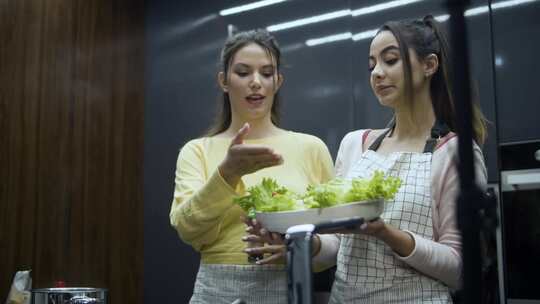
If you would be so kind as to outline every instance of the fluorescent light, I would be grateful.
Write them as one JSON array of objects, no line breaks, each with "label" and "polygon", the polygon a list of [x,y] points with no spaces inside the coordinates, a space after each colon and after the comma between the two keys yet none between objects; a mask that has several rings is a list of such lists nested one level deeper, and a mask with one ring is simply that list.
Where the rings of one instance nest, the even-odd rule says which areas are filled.
[{"label": "fluorescent light", "polygon": [[282,53],[290,52],[298,50],[306,46],[305,45],[305,44],[300,42],[292,44],[283,46],[280,47]]},{"label": "fluorescent light", "polygon": [[[504,1],[501,1],[494,3],[491,4],[491,8],[494,10],[525,4],[539,1],[537,0],[508,0]],[[489,12],[489,6],[480,6],[465,11],[465,16],[473,16]]]},{"label": "fluorescent light", "polygon": [[423,1],[425,0],[394,0],[396,1],[391,1],[383,3],[376,5],[366,7],[354,10],[351,13],[353,17],[364,15],[384,10],[410,4],[417,2]]},{"label": "fluorescent light", "polygon": [[426,0],[395,0],[379,4],[356,9],[352,11],[350,9],[337,11],[320,15],[304,18],[273,25],[268,26],[267,29],[268,31],[273,32],[287,29],[328,20],[349,16],[353,16],[354,17],[368,14],[377,12],[383,10],[389,9],[400,6],[411,4],[417,2],[424,1]]},{"label": "fluorescent light", "polygon": [[[379,29],[372,29],[354,34],[349,33],[345,33],[307,40],[306,45],[311,46],[337,41],[344,40],[350,38],[354,41],[358,41],[368,39],[374,37]],[[398,0],[355,10],[350,13],[354,16],[357,16],[363,14],[367,14],[386,9],[421,1],[424,0]],[[492,9],[498,9],[540,1],[538,0],[508,0],[496,2],[491,5]],[[464,16],[473,16],[489,12],[489,6],[480,6],[478,7],[472,8],[465,11]],[[444,22],[450,19],[449,13],[433,17],[439,22]],[[502,65],[502,59],[498,61]]]},{"label": "fluorescent light", "polygon": [[508,1],[501,1],[496,3],[492,3],[492,9],[496,9],[514,6],[529,3],[538,1],[536,0],[510,0]]},{"label": "fluorescent light", "polygon": [[286,1],[288,0],[262,0],[264,1],[259,1],[244,5],[234,7],[227,9],[222,10],[218,13],[222,16],[225,16],[239,13],[255,9],[262,7],[271,5],[282,2]]},{"label": "fluorescent light", "polygon": [[310,39],[306,41],[306,45],[310,46],[314,46],[327,43],[345,40],[351,39],[353,33],[349,32],[345,32],[347,33],[342,33],[328,36],[314,39]]},{"label": "fluorescent light", "polygon": [[487,6],[480,6],[470,9],[469,9],[464,12],[464,16],[468,17],[477,15],[489,12],[489,7]]},{"label": "fluorescent light", "polygon": [[[374,37],[377,33],[379,29],[370,29],[372,30],[368,30],[361,32],[357,33],[352,36],[352,40],[354,41],[358,41],[368,39]],[[439,22],[443,22],[448,20],[450,17],[450,15],[446,14],[442,15],[436,16],[433,18],[435,19]]]},{"label": "fluorescent light", "polygon": [[342,10],[328,13],[324,14],[296,20],[269,26],[267,28],[268,31],[273,32],[291,28],[319,22],[338,18],[346,16],[350,16],[351,11],[348,9],[346,10]]},{"label": "fluorescent light", "polygon": [[375,36],[377,34],[378,30],[379,29],[372,29],[370,30],[364,31],[353,35],[352,38],[353,41],[357,41],[371,38]]},{"label": "fluorescent light", "polygon": [[446,14],[442,15],[436,16],[433,18],[439,22],[443,22],[447,21],[450,17],[450,15],[449,14]]}]

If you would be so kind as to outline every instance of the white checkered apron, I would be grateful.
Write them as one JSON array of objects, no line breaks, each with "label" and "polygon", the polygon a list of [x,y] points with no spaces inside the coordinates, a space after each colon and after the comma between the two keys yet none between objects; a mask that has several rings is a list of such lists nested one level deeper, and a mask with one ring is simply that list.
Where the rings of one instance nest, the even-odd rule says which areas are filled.
[{"label": "white checkered apron", "polygon": [[230,304],[239,298],[244,300],[248,304],[287,304],[287,287],[286,274],[284,265],[230,265],[208,264],[201,264],[198,272],[193,295],[189,304]]},{"label": "white checkered apron", "polygon": [[[395,257],[393,250],[383,242],[373,237],[364,235],[342,235],[337,260],[336,278],[332,290],[330,304],[355,303],[452,303],[448,287],[439,281],[423,275]],[[355,166],[348,173],[346,178],[360,177],[369,178],[375,170],[380,170],[389,176],[399,177],[402,181],[402,185],[394,200],[386,203],[384,213],[380,216],[385,222],[399,229],[411,231],[422,237],[429,239],[433,239],[432,216],[432,199],[430,194],[431,164],[432,153],[395,152],[385,156],[371,150],[367,150]]]}]

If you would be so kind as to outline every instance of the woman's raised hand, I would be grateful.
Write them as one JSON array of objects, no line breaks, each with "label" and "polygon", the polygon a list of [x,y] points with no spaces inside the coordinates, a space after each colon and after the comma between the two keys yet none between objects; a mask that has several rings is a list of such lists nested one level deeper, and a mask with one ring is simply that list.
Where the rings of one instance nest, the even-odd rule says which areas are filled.
[{"label": "woman's raised hand", "polygon": [[247,122],[237,133],[231,142],[229,149],[225,158],[219,166],[219,172],[228,184],[235,188],[242,176],[247,174],[252,173],[264,168],[279,165],[283,163],[282,157],[270,148],[259,145],[245,144],[243,142],[244,138],[249,132],[250,127]]}]

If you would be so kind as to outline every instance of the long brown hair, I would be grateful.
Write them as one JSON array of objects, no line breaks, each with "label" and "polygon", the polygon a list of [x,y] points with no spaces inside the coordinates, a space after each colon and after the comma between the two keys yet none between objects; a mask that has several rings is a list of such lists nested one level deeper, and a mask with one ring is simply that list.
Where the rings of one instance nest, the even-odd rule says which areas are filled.
[{"label": "long brown hair", "polygon": [[[437,120],[446,124],[451,130],[455,132],[456,122],[456,118],[451,78],[450,49],[445,35],[441,29],[439,24],[432,16],[428,15],[422,19],[394,21],[387,22],[380,28],[378,32],[385,31],[390,31],[394,36],[399,46],[400,53],[404,63],[405,95],[405,101],[409,106],[413,106],[414,99],[411,62],[408,49],[413,49],[420,60],[425,59],[429,54],[434,54],[438,57],[439,63],[439,67],[431,79],[430,92],[434,112]],[[472,119],[474,139],[478,144],[483,144],[487,135],[486,126],[486,120],[483,115],[477,102],[473,102],[473,114]]]},{"label": "long brown hair", "polygon": [[[267,31],[263,29],[256,29],[237,33],[229,37],[226,41],[221,52],[220,63],[220,69],[224,74],[226,80],[228,75],[230,65],[237,51],[250,43],[254,43],[262,47],[270,58],[275,61],[277,74],[279,74],[281,63],[281,52],[275,38]],[[217,114],[213,123],[205,135],[212,136],[226,131],[229,127],[232,120],[231,106],[229,94],[224,91],[218,102]],[[271,122],[277,126],[279,125],[280,117],[279,111],[280,105],[279,91],[275,93],[271,111]],[[275,78],[273,83],[276,83]]]}]

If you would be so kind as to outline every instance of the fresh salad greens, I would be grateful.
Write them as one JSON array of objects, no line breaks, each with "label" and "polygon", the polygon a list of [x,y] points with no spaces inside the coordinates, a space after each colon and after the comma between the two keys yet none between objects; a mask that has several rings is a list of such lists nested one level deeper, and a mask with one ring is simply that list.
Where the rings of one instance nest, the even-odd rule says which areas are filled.
[{"label": "fresh salad greens", "polygon": [[394,177],[385,177],[382,171],[375,171],[371,179],[353,179],[351,188],[347,193],[345,197],[345,202],[349,202],[371,200],[381,198],[385,200],[392,200],[399,189],[401,185],[401,179]]},{"label": "fresh salad greens", "polygon": [[288,211],[300,209],[297,205],[298,195],[295,193],[282,186],[279,186],[275,180],[270,178],[263,178],[262,182],[247,189],[248,195],[236,198],[233,201],[239,205],[243,210],[247,212],[250,217],[254,217],[255,211],[264,212]]},{"label": "fresh salad greens", "polygon": [[350,182],[343,179],[338,178],[330,181],[326,183],[317,185],[309,185],[306,192],[302,198],[305,208],[323,208],[332,206],[336,205],[340,203],[345,203],[345,198],[350,188]]},{"label": "fresh salad greens", "polygon": [[338,178],[323,184],[308,186],[305,195],[299,195],[278,184],[274,179],[268,178],[263,178],[262,182],[258,185],[253,186],[247,189],[247,195],[235,198],[234,202],[238,204],[250,217],[254,216],[256,211],[261,212],[268,212],[301,210],[313,208],[323,208],[352,202],[379,199],[391,200],[400,188],[401,184],[401,179],[394,177],[385,177],[382,171],[375,171],[372,177],[368,179],[357,178],[350,180],[340,179]]}]

